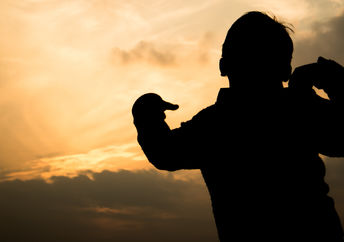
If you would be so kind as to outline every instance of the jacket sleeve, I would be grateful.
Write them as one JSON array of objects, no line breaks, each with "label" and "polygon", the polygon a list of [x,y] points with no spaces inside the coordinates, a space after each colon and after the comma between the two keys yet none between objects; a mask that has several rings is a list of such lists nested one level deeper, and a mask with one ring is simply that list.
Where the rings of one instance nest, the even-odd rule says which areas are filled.
[{"label": "jacket sleeve", "polygon": [[344,102],[334,102],[330,100],[320,98],[318,102],[318,107],[319,107],[317,127],[314,127],[316,132],[319,134],[319,150],[321,154],[331,157],[344,157]]},{"label": "jacket sleeve", "polygon": [[182,123],[179,128],[171,130],[167,124],[163,119],[149,119],[136,121],[134,116],[134,123],[138,132],[138,141],[148,160],[157,168],[163,170],[173,171],[181,169],[200,169],[204,163],[204,140],[206,129],[208,116],[211,111],[212,107],[203,110],[195,116],[189,121]]},{"label": "jacket sleeve", "polygon": [[319,70],[318,73],[318,88],[323,89],[327,94],[330,100],[319,98],[318,102],[319,106],[318,119],[320,120],[315,128],[317,129],[321,137],[320,153],[321,153],[327,156],[336,157],[344,157],[344,67],[332,60],[327,60],[319,56],[317,64]]}]

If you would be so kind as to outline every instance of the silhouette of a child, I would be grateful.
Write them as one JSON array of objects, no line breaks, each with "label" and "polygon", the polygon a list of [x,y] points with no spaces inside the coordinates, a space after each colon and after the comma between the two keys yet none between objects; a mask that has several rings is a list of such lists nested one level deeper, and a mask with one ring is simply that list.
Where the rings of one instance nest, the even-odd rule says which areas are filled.
[{"label": "silhouette of a child", "polygon": [[[293,50],[293,43],[289,35],[287,27],[262,12],[249,12],[238,19],[230,28],[223,45],[220,69],[222,76],[228,76],[230,87],[221,89],[215,104],[202,110],[189,121],[182,123],[180,128],[171,130],[165,122],[164,110],[176,110],[179,106],[166,102],[156,94],[145,94],[136,101],[132,110],[135,125],[138,132],[138,141],[150,162],[159,169],[172,171],[182,169],[200,169],[209,191],[220,241],[318,241],[329,242],[342,241],[343,231],[332,200],[328,195],[329,189],[324,180],[325,166],[319,155],[336,156],[344,156],[344,147],[342,141],[344,134],[343,124],[344,96],[344,68],[333,61],[321,58],[316,63],[298,67],[291,76],[291,62]],[[311,87],[314,85],[325,90],[331,100],[320,98]],[[290,79],[289,88],[283,88],[282,82]]]}]

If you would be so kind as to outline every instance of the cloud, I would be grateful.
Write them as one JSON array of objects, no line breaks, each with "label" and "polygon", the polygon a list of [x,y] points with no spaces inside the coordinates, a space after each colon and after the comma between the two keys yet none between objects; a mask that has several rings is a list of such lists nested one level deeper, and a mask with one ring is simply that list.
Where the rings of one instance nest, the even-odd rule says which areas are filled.
[{"label": "cloud", "polygon": [[45,156],[32,160],[26,162],[17,168],[13,169],[8,168],[6,169],[0,170],[0,181],[19,179],[23,180],[38,179],[49,179],[55,176],[62,176],[75,177],[81,172],[88,173],[88,171],[99,172],[104,170],[117,171],[121,169],[131,170],[138,169],[148,169],[152,167],[147,160],[137,142],[119,145],[112,145],[94,149],[87,152],[65,155],[52,154],[49,156]]},{"label": "cloud", "polygon": [[182,39],[176,42],[163,41],[159,43],[156,41],[139,41],[133,48],[126,50],[116,47],[113,50],[113,60],[117,65],[120,64],[125,65],[137,63],[145,63],[162,67],[172,67],[180,69],[184,66],[191,68],[196,65],[201,64],[206,64],[210,59],[215,57],[213,51],[214,49],[218,49],[218,53],[220,53],[220,47],[219,40],[215,34],[211,32],[205,32],[200,36],[198,40],[188,41]]},{"label": "cloud", "polygon": [[123,170],[116,172],[104,171],[99,173],[93,172],[92,179],[87,176],[82,175],[72,178],[62,176],[53,178],[49,184],[43,180],[13,181],[0,182],[0,235],[1,241],[12,242],[33,241],[37,242],[54,241],[74,242],[81,241],[97,241],[101,242],[110,241],[186,241],[216,241],[215,225],[212,216],[208,194],[204,185],[190,180],[184,181],[176,179],[171,175],[163,175],[153,170],[132,172]]},{"label": "cloud", "polygon": [[118,48],[114,48],[113,52],[116,61],[117,60],[122,64],[126,64],[139,61],[146,61],[146,62],[163,66],[174,65],[176,57],[170,50],[158,49],[157,50],[156,46],[149,42],[144,41],[140,41],[134,48],[128,51],[122,50]]},{"label": "cloud", "polygon": [[318,21],[312,24],[312,28],[309,34],[305,37],[295,42],[295,64],[298,65],[305,64],[311,62],[315,62],[318,56],[322,56],[333,59],[343,64],[344,64],[344,48],[343,44],[344,36],[344,12],[340,15],[336,16],[324,21]]}]

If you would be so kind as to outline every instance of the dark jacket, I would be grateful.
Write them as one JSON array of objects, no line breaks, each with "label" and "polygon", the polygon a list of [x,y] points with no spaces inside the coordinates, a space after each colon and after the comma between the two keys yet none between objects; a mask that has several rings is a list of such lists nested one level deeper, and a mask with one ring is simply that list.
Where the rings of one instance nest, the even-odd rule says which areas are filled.
[{"label": "dark jacket", "polygon": [[220,241],[340,241],[342,230],[332,199],[327,196],[329,189],[324,180],[325,166],[319,154],[330,156],[344,156],[343,138],[344,138],[342,109],[328,100],[320,97],[312,90],[301,93],[297,90],[286,88],[264,95],[234,91],[234,88],[221,89],[215,104],[202,110],[189,121],[182,123],[180,128],[171,130],[164,121],[164,116],[150,116],[134,119],[138,132],[138,140],[149,161],[159,169],[173,171],[181,169],[200,169],[210,194],[215,219],[219,235]]}]

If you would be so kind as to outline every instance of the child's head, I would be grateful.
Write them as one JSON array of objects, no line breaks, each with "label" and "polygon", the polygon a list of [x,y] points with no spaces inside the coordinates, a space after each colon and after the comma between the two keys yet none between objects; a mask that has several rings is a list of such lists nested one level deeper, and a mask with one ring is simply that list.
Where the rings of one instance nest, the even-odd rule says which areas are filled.
[{"label": "child's head", "polygon": [[282,86],[282,81],[288,81],[291,71],[291,62],[293,50],[293,43],[287,30],[290,29],[276,20],[261,12],[248,12],[237,20],[231,27],[228,32],[222,48],[222,57],[220,61],[220,70],[222,76],[228,76],[231,86],[266,88],[272,88],[276,86]]}]

